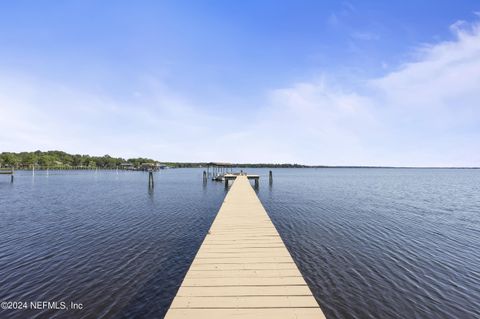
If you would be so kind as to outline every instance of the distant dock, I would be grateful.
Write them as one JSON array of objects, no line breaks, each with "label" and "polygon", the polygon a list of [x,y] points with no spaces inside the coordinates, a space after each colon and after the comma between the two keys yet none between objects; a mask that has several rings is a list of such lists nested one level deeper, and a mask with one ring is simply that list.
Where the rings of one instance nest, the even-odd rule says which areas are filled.
[{"label": "distant dock", "polygon": [[165,318],[169,319],[188,318],[222,319],[227,318],[325,318],[323,313],[279,235],[246,176],[247,175],[237,175],[214,221],[178,291]]},{"label": "distant dock", "polygon": [[0,175],[11,175],[11,182],[15,181],[14,180],[14,169],[12,168],[0,168]]},{"label": "distant dock", "polygon": [[230,180],[234,180],[239,176],[244,176],[249,180],[254,180],[255,186],[256,187],[258,187],[259,181],[259,175],[248,175],[230,174],[226,174],[222,176],[225,182],[225,185],[227,188]]}]

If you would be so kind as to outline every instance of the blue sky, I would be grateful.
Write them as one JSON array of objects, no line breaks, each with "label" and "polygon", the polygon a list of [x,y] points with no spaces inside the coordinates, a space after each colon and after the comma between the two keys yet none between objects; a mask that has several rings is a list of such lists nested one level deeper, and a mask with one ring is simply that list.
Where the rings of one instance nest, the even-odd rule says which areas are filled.
[{"label": "blue sky", "polygon": [[68,152],[129,157],[146,156],[167,161],[287,162],[333,165],[458,166],[480,166],[480,17],[478,1],[399,1],[395,3],[375,1],[82,1],[19,1],[0,1],[0,151],[15,151],[60,149]]}]

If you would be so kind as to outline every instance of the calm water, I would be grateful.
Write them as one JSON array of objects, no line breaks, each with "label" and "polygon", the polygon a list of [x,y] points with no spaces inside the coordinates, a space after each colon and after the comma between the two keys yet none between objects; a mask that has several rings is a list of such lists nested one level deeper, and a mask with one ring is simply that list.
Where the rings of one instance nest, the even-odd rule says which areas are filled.
[{"label": "calm water", "polygon": [[[274,169],[274,184],[270,188],[266,176],[268,170],[250,170],[262,174],[258,194],[328,318],[480,318],[480,170],[351,169]],[[203,186],[200,170],[196,169],[161,170],[156,176],[154,192],[147,191],[147,174],[138,172],[93,172],[73,171],[41,172],[17,172],[15,183],[9,184],[9,177],[0,175],[0,301],[71,301],[83,304],[84,310],[30,311],[0,311],[0,318],[162,318],[172,300],[225,195],[223,184],[210,182]]]}]

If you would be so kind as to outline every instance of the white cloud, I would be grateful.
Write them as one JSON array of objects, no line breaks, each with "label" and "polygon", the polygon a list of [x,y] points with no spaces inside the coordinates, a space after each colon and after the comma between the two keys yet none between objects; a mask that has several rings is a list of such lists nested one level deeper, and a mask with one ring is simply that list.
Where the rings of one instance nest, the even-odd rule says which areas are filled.
[{"label": "white cloud", "polygon": [[273,91],[267,117],[272,119],[269,130],[274,135],[288,142],[284,144],[295,161],[335,165],[356,164],[367,165],[480,166],[480,70],[480,29],[478,24],[457,24],[453,28],[456,40],[422,47],[417,55],[419,60],[407,63],[396,71],[379,78],[366,80],[362,92],[350,92],[325,85],[325,81],[295,84],[288,88]]},{"label": "white cloud", "polygon": [[456,41],[445,42],[423,48],[419,60],[404,65],[400,70],[391,73],[382,78],[370,81],[371,86],[379,90],[384,98],[382,102],[391,109],[396,109],[396,114],[420,121],[436,122],[446,129],[452,125],[461,124],[468,124],[471,120],[477,122],[480,117],[472,118],[471,115],[480,115],[480,109],[477,102],[480,97],[480,30],[478,25],[469,26],[465,29],[456,29]]}]

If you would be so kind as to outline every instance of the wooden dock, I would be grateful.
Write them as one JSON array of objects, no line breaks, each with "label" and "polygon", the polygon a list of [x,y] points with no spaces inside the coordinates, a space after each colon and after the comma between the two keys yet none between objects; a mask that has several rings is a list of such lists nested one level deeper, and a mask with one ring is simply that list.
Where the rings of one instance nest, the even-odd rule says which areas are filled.
[{"label": "wooden dock", "polygon": [[11,182],[13,182],[14,178],[14,169],[12,168],[0,168],[0,174],[10,175],[11,177]]},{"label": "wooden dock", "polygon": [[252,187],[246,176],[242,175],[236,177],[210,230],[200,248],[175,297],[165,318],[170,319],[183,318],[208,319],[243,318],[325,318],[323,313]]}]

